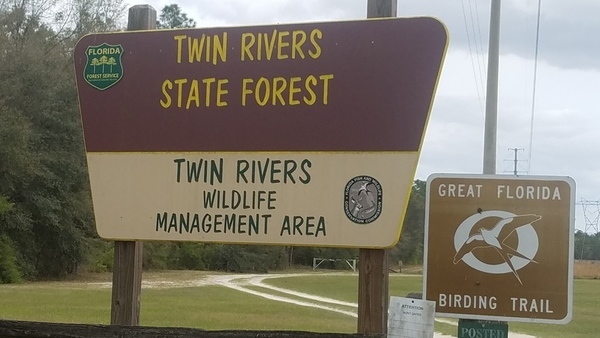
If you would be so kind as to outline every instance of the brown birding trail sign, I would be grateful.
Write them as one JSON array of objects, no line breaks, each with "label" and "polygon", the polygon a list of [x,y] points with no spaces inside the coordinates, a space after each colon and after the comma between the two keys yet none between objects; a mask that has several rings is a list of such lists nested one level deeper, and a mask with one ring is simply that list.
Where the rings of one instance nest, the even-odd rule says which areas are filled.
[{"label": "brown birding trail sign", "polygon": [[436,301],[436,313],[441,316],[472,319],[568,324],[572,316],[573,266],[573,246],[575,183],[570,177],[466,175],[435,174],[429,177],[427,187],[425,240],[424,293],[426,299]]}]

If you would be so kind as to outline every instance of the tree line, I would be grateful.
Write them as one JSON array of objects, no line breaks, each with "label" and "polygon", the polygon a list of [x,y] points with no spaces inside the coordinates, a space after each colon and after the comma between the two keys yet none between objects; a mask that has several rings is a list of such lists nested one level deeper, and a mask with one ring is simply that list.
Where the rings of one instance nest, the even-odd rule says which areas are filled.
[{"label": "tree line", "polygon": [[575,232],[574,239],[574,258],[580,260],[600,260],[600,233],[592,234],[588,234],[579,230]]},{"label": "tree line", "polygon": [[0,281],[61,277],[74,272],[86,262],[91,248],[101,245],[95,234],[78,105],[74,79],[72,51],[77,39],[90,32],[118,30],[122,25],[125,6],[121,0],[77,0],[65,1],[43,0],[11,0],[0,2],[0,123]]},{"label": "tree line", "polygon": [[[113,252],[112,243],[98,238],[95,229],[75,80],[72,53],[78,39],[88,33],[125,30],[126,5],[122,0],[9,0],[0,2],[0,110],[0,283],[16,282],[20,280],[53,279],[84,271],[106,271],[112,268]],[[313,257],[352,258],[357,256],[357,249],[341,249],[161,242],[145,242],[144,267],[150,269],[203,269],[233,271],[265,271],[284,268],[291,265],[311,265]],[[422,256],[422,230],[421,210],[408,213],[402,244],[390,251],[393,259],[418,262]],[[176,4],[163,7],[157,26],[161,28],[192,27],[196,25]],[[422,184],[416,181],[410,203],[419,205]]]}]

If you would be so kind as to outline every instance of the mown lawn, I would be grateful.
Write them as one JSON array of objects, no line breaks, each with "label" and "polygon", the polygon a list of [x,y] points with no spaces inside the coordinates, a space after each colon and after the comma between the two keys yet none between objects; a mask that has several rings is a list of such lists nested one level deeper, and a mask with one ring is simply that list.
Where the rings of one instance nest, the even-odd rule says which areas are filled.
[{"label": "mown lawn", "polygon": [[[169,326],[202,328],[212,330],[238,329],[259,330],[297,330],[323,332],[356,332],[356,318],[325,310],[299,306],[270,300],[223,287],[212,286],[143,289],[141,304],[141,324],[149,326]],[[111,289],[82,283],[70,282],[66,283],[27,283],[16,285],[0,285],[0,319],[59,322],[101,324],[108,324],[110,320]],[[600,280],[574,280],[574,313],[572,322],[567,325],[509,323],[509,330],[533,335],[543,338],[579,338],[600,336],[600,326]],[[267,279],[263,282],[271,285],[348,302],[357,303],[358,278],[356,274],[314,275]],[[422,276],[390,275],[390,296],[405,296],[411,292],[420,292],[422,287]],[[173,274],[158,273],[144,273],[144,280],[169,279],[200,279],[203,275],[196,272],[178,272]],[[456,335],[456,326],[436,322],[436,331]],[[356,310],[346,306],[343,310]],[[247,287],[254,290],[258,287]]]}]

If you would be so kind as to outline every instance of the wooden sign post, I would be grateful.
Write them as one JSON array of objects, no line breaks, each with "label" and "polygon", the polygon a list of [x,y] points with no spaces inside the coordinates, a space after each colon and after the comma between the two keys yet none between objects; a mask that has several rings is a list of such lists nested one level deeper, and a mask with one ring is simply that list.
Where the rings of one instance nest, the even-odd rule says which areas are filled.
[{"label": "wooden sign post", "polygon": [[[384,249],[359,249],[359,279],[358,302],[358,314],[357,329],[358,333],[373,334],[387,334],[389,287],[388,251]],[[390,17],[395,17],[397,14],[397,4],[396,0],[369,0],[367,10],[367,18]]]},{"label": "wooden sign post", "polygon": [[[112,291],[111,322],[112,325],[120,325],[135,326],[139,325],[142,270],[143,246],[143,242],[139,241],[115,241],[114,254],[113,279]],[[129,8],[128,25],[128,30],[132,31],[139,30],[148,30],[156,28],[156,10],[148,5],[137,5]]]}]

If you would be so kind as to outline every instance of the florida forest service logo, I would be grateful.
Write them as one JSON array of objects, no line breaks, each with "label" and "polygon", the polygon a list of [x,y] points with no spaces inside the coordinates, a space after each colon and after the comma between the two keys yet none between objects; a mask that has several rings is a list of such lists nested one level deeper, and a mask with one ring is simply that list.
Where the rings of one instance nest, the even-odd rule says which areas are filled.
[{"label": "florida forest service logo", "polygon": [[379,182],[375,179],[369,176],[357,176],[349,181],[346,185],[345,189],[344,208],[345,213],[348,218],[355,223],[362,224],[367,224],[373,222],[380,216],[382,209],[382,188]]},{"label": "florida forest service logo", "polygon": [[90,46],[85,50],[87,61],[83,74],[85,81],[93,87],[100,90],[105,90],[113,86],[122,78],[123,70],[121,59],[123,52],[123,47],[120,45],[111,45],[104,43],[98,46]]},{"label": "florida forest service logo", "polygon": [[[517,215],[507,211],[491,210],[475,214],[465,219],[457,228],[454,238],[454,245],[456,252],[452,263],[458,264],[461,260],[470,267],[481,272],[491,274],[501,274],[512,273],[521,285],[523,284],[517,271],[532,263],[537,263],[534,259],[537,253],[539,246],[538,236],[532,224],[540,220],[541,216],[533,214],[525,214]],[[501,259],[503,263],[495,264],[482,261],[473,251],[483,249],[494,249]],[[490,229],[480,226],[481,221],[490,218],[495,223]],[[517,245],[509,246],[508,238],[516,235],[518,241]]]}]

